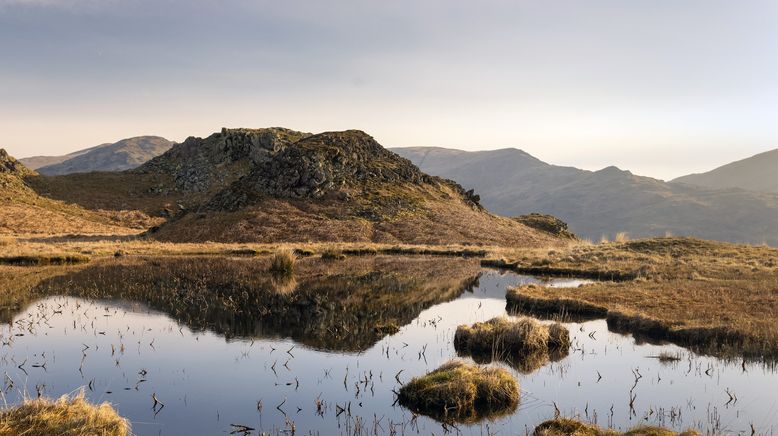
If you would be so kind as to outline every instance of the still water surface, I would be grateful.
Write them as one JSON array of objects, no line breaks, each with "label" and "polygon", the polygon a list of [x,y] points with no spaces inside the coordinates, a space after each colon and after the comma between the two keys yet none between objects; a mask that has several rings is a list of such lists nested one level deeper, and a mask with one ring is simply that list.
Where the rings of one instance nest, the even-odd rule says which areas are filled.
[{"label": "still water surface", "polygon": [[[3,344],[0,360],[4,401],[10,405],[39,393],[53,398],[85,389],[89,400],[110,402],[131,422],[135,435],[201,435],[230,434],[238,425],[273,434],[391,434],[526,434],[539,423],[554,416],[556,408],[565,416],[578,416],[601,425],[625,429],[641,424],[657,424],[677,429],[696,428],[706,433],[751,433],[752,425],[759,434],[772,434],[778,427],[778,371],[769,364],[741,364],[693,354],[673,345],[637,344],[632,337],[609,332],[604,320],[568,324],[574,344],[569,356],[529,374],[509,368],[521,383],[522,401],[515,415],[455,428],[415,414],[395,404],[394,391],[403,383],[457,357],[452,341],[456,327],[506,314],[505,291],[508,286],[540,281],[534,278],[486,270],[476,284],[453,300],[429,307],[396,334],[383,338],[363,352],[354,353],[307,347],[289,339],[232,339],[207,331],[193,331],[165,315],[137,303],[56,296],[39,300],[15,316],[13,323],[0,328]],[[682,359],[669,365],[654,358],[662,352],[677,353]],[[558,280],[543,283],[554,286],[578,286],[576,281]],[[152,410],[152,393],[165,405]]]}]

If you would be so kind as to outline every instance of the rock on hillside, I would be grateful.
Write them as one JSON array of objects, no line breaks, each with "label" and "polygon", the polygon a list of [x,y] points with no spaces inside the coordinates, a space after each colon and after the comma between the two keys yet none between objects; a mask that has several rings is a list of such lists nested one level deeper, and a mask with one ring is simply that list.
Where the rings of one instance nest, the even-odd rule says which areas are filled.
[{"label": "rock on hillside", "polygon": [[282,150],[288,145],[306,137],[311,134],[280,128],[247,129],[224,129],[206,138],[190,137],[167,152],[136,169],[137,173],[153,173],[173,176],[173,185],[157,187],[160,192],[169,192],[173,191],[191,193],[209,192],[226,186],[249,172],[252,167]]},{"label": "rock on hillside", "polygon": [[[224,130],[204,140],[190,139],[141,169],[145,171],[164,167],[177,171],[176,189],[212,190],[214,185],[222,187],[197,210],[185,213],[161,227],[154,235],[159,239],[175,241],[198,241],[211,240],[245,242],[310,241],[353,241],[394,243],[544,245],[559,243],[559,238],[530,228],[516,221],[488,214],[479,206],[477,196],[451,181],[425,174],[409,161],[385,149],[370,136],[360,131],[331,132],[312,135],[278,129],[244,130]],[[243,171],[228,184],[229,176],[211,168],[217,159]],[[172,156],[192,156],[195,144],[208,145],[196,153],[198,164],[179,163]],[[259,137],[270,138],[263,143]]]},{"label": "rock on hillside", "polygon": [[17,160],[8,154],[5,149],[0,149],[0,174],[2,174],[19,177],[23,177],[36,174],[34,171],[30,170]]}]

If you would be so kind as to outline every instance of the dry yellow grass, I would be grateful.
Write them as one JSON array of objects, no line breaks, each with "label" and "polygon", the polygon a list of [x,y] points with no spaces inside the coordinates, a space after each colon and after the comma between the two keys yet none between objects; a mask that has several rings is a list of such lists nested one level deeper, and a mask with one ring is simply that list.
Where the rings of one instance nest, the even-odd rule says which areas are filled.
[{"label": "dry yellow grass", "polygon": [[285,249],[276,251],[271,257],[269,269],[271,273],[290,276],[293,275],[297,257],[293,250]]},{"label": "dry yellow grass", "polygon": [[576,420],[565,418],[555,418],[557,419],[547,421],[537,426],[534,431],[534,436],[695,436],[699,434],[695,431],[689,430],[682,433],[678,433],[671,430],[657,427],[643,426],[637,427],[626,432],[620,432],[609,429],[603,429],[595,425],[581,422]]},{"label": "dry yellow grass", "polygon": [[500,360],[508,363],[526,373],[532,372],[551,360],[557,360],[567,355],[570,345],[569,331],[560,324],[543,324],[531,318],[512,319],[505,317],[499,317],[491,320],[470,326],[462,325],[458,327],[455,334],[454,343],[456,350],[460,355],[473,357],[477,362],[484,363]]},{"label": "dry yellow grass", "polygon": [[119,415],[112,406],[106,403],[99,405],[94,405],[86,401],[82,394],[71,398],[63,397],[55,401],[44,399],[28,400],[19,406],[0,411],[0,435],[32,435],[85,436],[126,436],[129,432],[129,423]]},{"label": "dry yellow grass", "polygon": [[590,275],[609,277],[611,272],[621,274],[620,278],[635,278],[618,282],[602,282],[574,289],[527,286],[509,292],[509,298],[521,311],[557,316],[562,314],[607,317],[611,329],[667,340],[695,348],[699,351],[720,355],[742,355],[746,357],[778,357],[778,261],[778,250],[770,248],[728,244],[685,238],[657,238],[592,246],[579,246],[568,249],[527,252],[514,252],[515,263],[507,263],[520,270],[524,265],[543,264],[546,271]]},{"label": "dry yellow grass", "polygon": [[518,382],[505,369],[493,368],[484,368],[457,361],[453,361],[426,375],[414,379],[400,389],[399,400],[401,404],[413,410],[445,421],[462,422],[474,422],[483,417],[496,416],[514,411],[518,405],[520,397]]}]

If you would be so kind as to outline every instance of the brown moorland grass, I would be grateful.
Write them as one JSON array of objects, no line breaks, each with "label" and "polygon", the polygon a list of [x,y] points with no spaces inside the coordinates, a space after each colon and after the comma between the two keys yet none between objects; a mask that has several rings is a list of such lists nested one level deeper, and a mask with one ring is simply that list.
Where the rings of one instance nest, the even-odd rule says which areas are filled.
[{"label": "brown moorland grass", "polygon": [[778,358],[778,250],[771,248],[729,244],[686,238],[656,238],[592,246],[582,245],[565,250],[550,249],[545,252],[515,252],[513,260],[502,262],[520,269],[525,265],[544,263],[548,268],[573,272],[603,270],[635,275],[635,279],[621,282],[600,282],[576,288],[544,288],[536,286],[525,286],[508,291],[508,299],[515,311],[553,317],[576,315],[607,319],[611,330],[633,333],[640,338],[671,341],[698,351],[723,357]]},{"label": "brown moorland grass", "polygon": [[610,429],[604,429],[592,424],[584,423],[573,419],[565,418],[557,418],[542,423],[535,428],[534,433],[535,436],[695,436],[700,434],[696,431],[690,430],[680,433],[670,430],[658,427],[644,426],[640,426],[625,432],[621,432]]},{"label": "brown moorland grass", "polygon": [[498,317],[485,322],[476,323],[472,326],[460,325],[456,331],[454,341],[456,351],[462,356],[472,356],[478,363],[488,363],[496,360],[500,360],[510,364],[525,373],[533,372],[551,360],[559,360],[568,354],[570,343],[569,331],[560,324],[543,324],[531,318],[512,319],[505,317]]},{"label": "brown moorland grass", "polygon": [[87,402],[82,394],[71,398],[63,397],[55,401],[46,399],[38,399],[25,401],[22,405],[0,411],[0,435],[49,435],[72,436],[124,436],[129,434],[130,425],[127,420],[121,417],[112,406],[106,403],[95,405]]},{"label": "brown moorland grass", "polygon": [[520,398],[518,382],[505,369],[495,368],[485,368],[458,361],[454,361],[445,364],[436,370],[424,376],[415,378],[400,389],[398,397],[400,404],[418,413],[424,414],[446,422],[474,422],[483,418],[499,416],[512,412],[517,408]]}]

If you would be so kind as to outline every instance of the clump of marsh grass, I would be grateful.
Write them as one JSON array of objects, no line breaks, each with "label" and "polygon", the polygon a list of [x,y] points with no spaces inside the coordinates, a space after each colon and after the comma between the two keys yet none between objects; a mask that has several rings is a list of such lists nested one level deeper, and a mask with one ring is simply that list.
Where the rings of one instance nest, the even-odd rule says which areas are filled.
[{"label": "clump of marsh grass", "polygon": [[617,243],[625,243],[629,241],[630,239],[628,233],[624,232],[619,232],[615,235],[614,242]]},{"label": "clump of marsh grass", "polygon": [[696,436],[700,434],[696,431],[690,430],[680,433],[670,430],[658,427],[643,426],[637,427],[624,433],[609,429],[604,429],[592,424],[585,423],[572,419],[562,417],[544,422],[536,427],[534,431],[534,436]]},{"label": "clump of marsh grass", "polygon": [[294,273],[297,257],[292,250],[277,250],[271,257],[271,262],[269,270],[272,273],[278,275],[285,275],[289,276]]},{"label": "clump of marsh grass", "polygon": [[416,378],[401,388],[398,395],[400,404],[416,412],[449,422],[473,422],[485,417],[491,417],[513,412],[517,407],[520,399],[519,384],[509,372],[500,368],[486,368],[458,361],[453,361],[424,376]]},{"label": "clump of marsh grass", "polygon": [[649,356],[658,359],[662,363],[670,363],[677,362],[682,360],[682,354],[679,352],[673,353],[666,351],[661,351],[658,355],[654,356]]},{"label": "clump of marsh grass", "polygon": [[15,238],[8,236],[0,236],[0,247],[5,247],[15,245],[17,242]]},{"label": "clump of marsh grass", "polygon": [[462,325],[457,328],[454,340],[455,348],[459,354],[473,356],[477,361],[486,362],[501,360],[511,364],[523,372],[531,372],[539,368],[551,359],[558,360],[567,355],[571,343],[569,332],[565,327],[558,323],[550,324],[543,324],[531,318],[510,319],[506,317],[498,317],[472,326]]},{"label": "clump of marsh grass", "polygon": [[126,436],[129,432],[129,422],[117,414],[113,407],[106,403],[95,405],[87,402],[83,393],[73,397],[65,396],[55,401],[47,399],[28,400],[19,406],[0,411],[0,435],[58,435],[81,436],[99,435],[104,436]]}]

